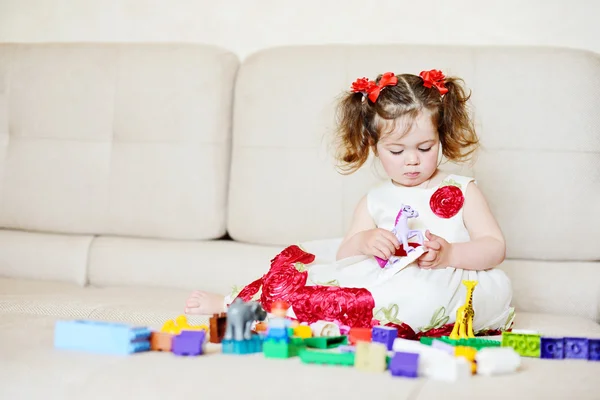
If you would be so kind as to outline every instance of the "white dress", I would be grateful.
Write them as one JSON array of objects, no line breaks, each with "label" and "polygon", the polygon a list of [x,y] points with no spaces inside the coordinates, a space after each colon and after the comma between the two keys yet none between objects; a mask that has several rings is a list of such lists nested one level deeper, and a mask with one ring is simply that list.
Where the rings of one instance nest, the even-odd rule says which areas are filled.
[{"label": "white dress", "polygon": [[[478,281],[473,293],[474,323],[475,332],[490,330],[503,330],[509,327],[514,316],[514,310],[510,305],[512,297],[512,289],[510,281],[503,271],[496,269],[481,271],[462,270],[451,267],[427,270],[419,268],[414,261],[422,252],[417,251],[409,253],[393,265],[381,268],[374,257],[358,256],[335,261],[335,256],[341,239],[315,241],[300,244],[303,250],[316,255],[315,261],[307,266],[309,277],[308,285],[331,283],[344,287],[363,287],[371,292],[375,301],[374,317],[382,322],[407,323],[416,333],[449,324],[454,323],[457,309],[466,302],[466,290],[462,280],[474,280]],[[469,234],[463,222],[463,208],[455,205],[453,217],[445,218],[435,215],[430,201],[433,195],[443,209],[444,204],[443,193],[437,190],[445,186],[455,186],[463,197],[472,178],[456,175],[448,175],[440,185],[426,189],[395,186],[391,181],[386,181],[370,190],[367,197],[368,210],[378,228],[392,230],[401,205],[409,205],[419,213],[418,217],[408,219],[409,229],[421,230],[424,234],[426,229],[452,243],[469,241]]]},{"label": "white dress", "polygon": [[[373,256],[355,256],[336,261],[336,254],[341,242],[341,238],[306,242],[298,245],[303,251],[314,255],[314,260],[306,264],[298,263],[288,266],[299,270],[288,271],[297,280],[302,273],[306,278],[305,288],[313,286],[348,288],[364,288],[371,294],[374,304],[372,318],[382,325],[388,324],[407,325],[417,334],[448,328],[454,323],[457,309],[466,302],[466,289],[462,280],[474,280],[479,281],[473,292],[474,333],[509,329],[514,318],[514,310],[511,306],[512,290],[510,281],[503,271],[496,269],[477,271],[457,269],[450,266],[442,269],[420,269],[414,261],[424,252],[422,246],[398,258],[396,262],[382,267]],[[424,235],[426,229],[452,243],[469,241],[470,237],[463,221],[463,204],[467,186],[474,178],[450,174],[437,186],[425,189],[395,186],[390,179],[372,188],[367,195],[368,210],[377,227],[393,231],[400,207],[408,205],[418,212],[418,217],[408,219],[408,229],[421,231]],[[248,297],[260,301],[269,307],[264,292],[270,292],[268,275],[277,273],[272,265],[271,270],[261,278],[249,285],[242,292]],[[288,311],[289,317],[295,317],[294,304],[300,307],[312,298],[287,292],[285,296],[293,305]],[[225,299],[227,305],[235,298],[236,292]],[[295,292],[300,293],[308,290],[296,287]],[[330,297],[329,303],[338,301]],[[409,242],[415,242],[414,236]]]}]

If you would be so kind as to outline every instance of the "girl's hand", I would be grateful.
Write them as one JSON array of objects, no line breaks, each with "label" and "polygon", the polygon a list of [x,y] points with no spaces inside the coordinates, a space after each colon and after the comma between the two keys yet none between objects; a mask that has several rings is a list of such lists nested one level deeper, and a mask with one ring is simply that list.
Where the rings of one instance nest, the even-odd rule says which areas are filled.
[{"label": "girl's hand", "polygon": [[359,242],[359,250],[362,254],[376,256],[382,259],[386,260],[395,254],[396,250],[400,247],[400,243],[394,234],[387,230],[379,228],[367,230],[357,233],[360,235]]},{"label": "girl's hand", "polygon": [[437,235],[431,234],[429,230],[426,230],[425,235],[428,241],[424,242],[424,246],[427,250],[417,261],[420,268],[427,269],[446,268],[452,263],[450,262],[452,249],[452,244]]}]

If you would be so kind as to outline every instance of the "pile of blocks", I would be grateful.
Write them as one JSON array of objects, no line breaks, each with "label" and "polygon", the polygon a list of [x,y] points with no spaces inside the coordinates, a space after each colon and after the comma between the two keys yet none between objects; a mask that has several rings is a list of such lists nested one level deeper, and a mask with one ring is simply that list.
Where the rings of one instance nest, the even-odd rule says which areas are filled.
[{"label": "pile of blocks", "polygon": [[514,331],[516,332],[504,332],[502,336],[502,346],[513,347],[516,352],[525,357],[529,357],[549,359],[576,359],[594,361],[600,361],[600,339],[596,339],[577,337],[545,337],[537,333],[523,332]]}]

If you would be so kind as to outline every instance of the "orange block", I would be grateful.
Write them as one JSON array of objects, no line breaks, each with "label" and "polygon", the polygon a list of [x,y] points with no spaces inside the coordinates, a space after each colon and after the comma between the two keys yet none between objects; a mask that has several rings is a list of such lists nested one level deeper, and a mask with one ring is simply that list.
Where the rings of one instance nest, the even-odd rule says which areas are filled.
[{"label": "orange block", "polygon": [[348,334],[349,343],[353,345],[359,341],[370,342],[372,341],[372,328],[351,328]]},{"label": "orange block", "polygon": [[163,332],[152,332],[150,338],[150,346],[152,351],[161,351],[170,352],[172,348],[173,335],[169,333]]}]

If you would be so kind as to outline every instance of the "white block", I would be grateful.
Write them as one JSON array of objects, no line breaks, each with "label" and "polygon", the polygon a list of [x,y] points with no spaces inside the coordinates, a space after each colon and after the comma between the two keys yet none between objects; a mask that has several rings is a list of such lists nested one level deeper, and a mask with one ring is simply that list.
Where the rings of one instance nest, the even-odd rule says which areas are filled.
[{"label": "white block", "polygon": [[477,352],[475,359],[477,363],[477,373],[480,375],[494,375],[512,373],[516,371],[521,366],[521,357],[512,347],[489,347],[488,348],[484,348]]}]

